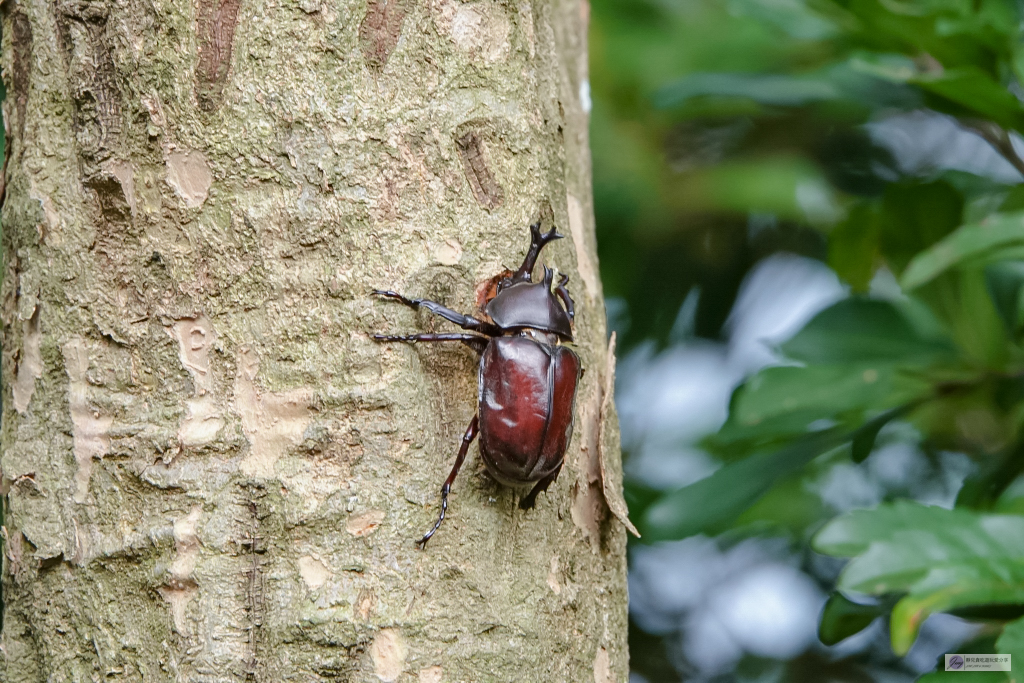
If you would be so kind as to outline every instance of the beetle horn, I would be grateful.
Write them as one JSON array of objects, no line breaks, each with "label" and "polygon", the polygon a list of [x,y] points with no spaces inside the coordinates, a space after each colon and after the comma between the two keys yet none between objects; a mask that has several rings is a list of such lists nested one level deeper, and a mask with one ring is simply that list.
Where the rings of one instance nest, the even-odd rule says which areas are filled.
[{"label": "beetle horn", "polygon": [[550,289],[553,281],[553,277],[554,273],[553,270],[546,266],[544,266],[544,274],[543,283],[546,288]]},{"label": "beetle horn", "polygon": [[548,233],[541,233],[540,228],[541,222],[539,221],[530,226],[531,239],[531,243],[523,262],[519,269],[509,278],[511,283],[528,282],[532,282],[532,272],[540,252],[547,243],[563,237],[563,235],[557,233],[554,227]]}]

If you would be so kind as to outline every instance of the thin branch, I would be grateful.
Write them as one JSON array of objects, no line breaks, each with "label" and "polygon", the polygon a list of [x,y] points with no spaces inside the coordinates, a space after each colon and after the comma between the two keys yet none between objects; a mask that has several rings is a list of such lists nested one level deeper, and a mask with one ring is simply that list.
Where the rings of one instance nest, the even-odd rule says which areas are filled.
[{"label": "thin branch", "polygon": [[967,128],[975,132],[985,140],[1019,172],[1024,176],[1024,159],[1019,155],[1014,147],[1009,132],[991,121],[980,119],[960,119],[961,123]]}]

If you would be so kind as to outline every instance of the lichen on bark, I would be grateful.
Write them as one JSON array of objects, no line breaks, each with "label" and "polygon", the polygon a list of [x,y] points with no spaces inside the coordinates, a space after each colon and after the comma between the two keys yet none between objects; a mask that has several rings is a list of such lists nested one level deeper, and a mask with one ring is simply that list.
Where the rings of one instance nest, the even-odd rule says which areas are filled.
[{"label": "lichen on bark", "polygon": [[[2,489],[5,493],[1,680],[26,683],[49,680],[625,681],[625,533],[603,500],[617,495],[619,438],[607,399],[610,369],[592,223],[584,84],[587,5],[576,0],[543,2],[348,0],[189,1],[8,0],[3,15],[4,116],[11,122],[4,205],[3,356]],[[369,291],[384,286],[472,311],[478,286],[523,256],[529,224],[542,216],[568,237],[546,249],[547,264],[571,275],[577,302],[577,348],[587,369],[579,394],[576,432],[561,476],[529,514],[515,509],[516,494],[489,479],[473,452],[453,491],[448,521],[424,553],[413,545],[437,514],[438,490],[475,408],[475,359],[468,349],[379,346],[368,332],[442,328],[437,320],[371,299]]]}]

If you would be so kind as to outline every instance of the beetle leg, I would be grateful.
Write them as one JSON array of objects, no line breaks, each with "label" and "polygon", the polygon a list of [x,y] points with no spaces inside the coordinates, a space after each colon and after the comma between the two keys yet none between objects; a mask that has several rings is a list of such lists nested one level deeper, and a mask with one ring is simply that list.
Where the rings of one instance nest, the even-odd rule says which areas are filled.
[{"label": "beetle leg", "polygon": [[570,320],[574,320],[574,303],[568,291],[566,286],[569,280],[569,276],[565,274],[562,274],[559,282],[555,289],[556,293],[562,301],[569,316]]},{"label": "beetle leg", "polygon": [[532,282],[532,273],[541,249],[548,243],[555,240],[563,237],[563,235],[557,233],[553,227],[548,233],[540,233],[540,221],[530,226],[531,236],[531,244],[520,268],[514,273],[509,278],[511,285],[520,282]]},{"label": "beetle leg", "polygon": [[393,299],[413,308],[424,308],[437,315],[456,324],[465,329],[491,336],[501,336],[501,330],[495,325],[477,319],[471,316],[461,314],[438,303],[429,300],[409,298],[395,292],[386,290],[374,290],[372,294]]},{"label": "beetle leg", "polygon": [[456,333],[442,333],[440,334],[383,335],[377,334],[372,335],[373,339],[379,342],[432,342],[459,341],[481,354],[489,342],[488,338],[476,335]]},{"label": "beetle leg", "polygon": [[416,544],[423,550],[427,542],[436,532],[444,520],[447,509],[449,492],[454,481],[458,474],[460,469],[464,462],[470,445],[477,435],[478,431],[478,414],[474,416],[465,433],[454,465],[448,477],[441,488],[442,506],[439,517],[431,530],[424,535]]},{"label": "beetle leg", "polygon": [[519,505],[520,509],[526,510],[533,509],[538,495],[546,490],[556,479],[562,466],[561,461],[555,471],[541,479],[529,493],[520,501]]}]

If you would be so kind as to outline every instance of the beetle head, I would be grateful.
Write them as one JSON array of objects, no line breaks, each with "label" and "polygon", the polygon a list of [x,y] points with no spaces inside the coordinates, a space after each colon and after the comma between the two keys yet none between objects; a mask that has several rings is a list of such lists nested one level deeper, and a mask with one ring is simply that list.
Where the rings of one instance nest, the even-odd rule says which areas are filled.
[{"label": "beetle head", "polygon": [[572,341],[571,316],[559,301],[552,289],[553,271],[545,266],[543,282],[536,283],[522,281],[502,287],[486,306],[485,311],[495,324],[503,330],[530,328],[553,333],[566,341]]}]

